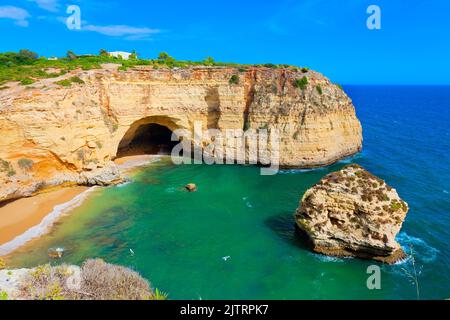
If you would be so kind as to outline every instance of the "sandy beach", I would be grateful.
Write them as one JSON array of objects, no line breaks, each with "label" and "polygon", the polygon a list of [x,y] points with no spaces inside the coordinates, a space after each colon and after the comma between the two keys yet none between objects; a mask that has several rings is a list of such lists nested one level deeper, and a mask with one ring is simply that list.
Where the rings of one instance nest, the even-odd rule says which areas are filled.
[{"label": "sandy beach", "polygon": [[68,202],[80,194],[89,189],[88,187],[77,186],[44,193],[28,198],[23,198],[12,202],[0,207],[0,245],[4,244],[21,235],[34,226],[38,225],[48,214],[52,212],[55,206]]},{"label": "sandy beach", "polygon": [[[35,238],[43,234],[42,228],[46,228],[58,219],[60,209],[66,212],[72,209],[71,202],[75,202],[75,205],[79,204],[82,199],[76,199],[91,188],[80,186],[68,187],[42,193],[29,198],[22,198],[0,206],[0,253],[10,252],[16,248],[21,246],[30,240]],[[123,173],[138,167],[157,161],[160,156],[150,155],[141,155],[139,156],[131,156],[118,159],[115,162]],[[66,205],[68,208],[57,208]]]},{"label": "sandy beach", "polygon": [[[38,228],[38,225],[45,224],[45,220],[55,220],[49,215],[55,212],[55,207],[63,205],[75,200],[79,196],[91,188],[80,186],[68,187],[42,193],[29,198],[22,198],[0,206],[0,248],[3,248],[0,252],[5,251],[10,252],[12,248],[19,247],[29,240],[36,237],[36,231],[30,232],[34,229]],[[132,156],[120,158],[115,161],[121,171],[125,172],[132,169],[152,162],[157,160],[158,156],[141,155],[139,156]],[[7,249],[3,247],[7,243]],[[18,241],[18,237],[23,238]],[[70,207],[64,211],[70,210]]]}]

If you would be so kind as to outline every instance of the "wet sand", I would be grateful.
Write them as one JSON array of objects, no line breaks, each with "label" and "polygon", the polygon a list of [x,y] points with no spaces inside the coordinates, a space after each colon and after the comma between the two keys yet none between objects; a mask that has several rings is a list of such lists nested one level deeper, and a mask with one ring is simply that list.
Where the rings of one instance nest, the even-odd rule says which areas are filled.
[{"label": "wet sand", "polygon": [[135,169],[149,164],[153,162],[158,161],[163,157],[167,157],[169,155],[136,155],[134,156],[129,156],[118,158],[114,161],[122,172],[127,172]]},{"label": "wet sand", "polygon": [[[75,200],[75,198],[91,188],[80,186],[75,187],[68,187],[42,193],[29,198],[22,198],[6,204],[0,207],[0,255],[3,251],[10,252],[14,248],[20,247],[30,240],[40,235],[33,234],[28,235],[32,228],[36,229],[41,224],[54,212],[56,206],[59,206]],[[158,160],[158,155],[139,155],[137,156],[131,156],[120,158],[115,161],[121,171],[125,172]],[[65,211],[71,210],[70,206]],[[23,238],[18,241],[19,238]]]},{"label": "wet sand", "polygon": [[7,243],[21,235],[34,226],[38,225],[48,214],[52,212],[55,206],[60,205],[69,201],[90,188],[87,187],[79,187],[64,188],[54,191],[44,193],[28,198],[19,199],[15,201],[6,204],[0,208],[0,245]]}]

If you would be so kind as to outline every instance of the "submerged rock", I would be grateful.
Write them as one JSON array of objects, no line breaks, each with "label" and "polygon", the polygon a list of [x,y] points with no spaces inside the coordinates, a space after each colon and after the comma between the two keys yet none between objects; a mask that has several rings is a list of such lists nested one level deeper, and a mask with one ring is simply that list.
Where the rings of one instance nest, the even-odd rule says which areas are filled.
[{"label": "submerged rock", "polygon": [[188,184],[184,187],[190,192],[196,192],[197,190],[197,186],[195,184],[191,183]]},{"label": "submerged rock", "polygon": [[400,230],[408,209],[407,203],[401,200],[395,189],[389,186],[381,179],[374,176],[358,165],[349,165],[340,171],[329,174],[305,193],[295,214],[296,223],[299,229],[308,235],[314,251],[331,256],[351,256],[368,259],[372,259],[388,263],[394,263],[406,256],[401,247],[394,239]]},{"label": "submerged rock", "polygon": [[64,253],[64,249],[62,248],[50,248],[48,251],[48,255],[49,257],[54,259],[58,259],[62,258],[62,257]]}]

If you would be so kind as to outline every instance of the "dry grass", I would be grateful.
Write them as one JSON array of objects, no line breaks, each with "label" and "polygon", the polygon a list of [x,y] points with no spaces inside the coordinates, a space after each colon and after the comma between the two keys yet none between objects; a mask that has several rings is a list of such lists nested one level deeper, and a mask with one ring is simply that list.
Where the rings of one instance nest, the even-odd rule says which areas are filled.
[{"label": "dry grass", "polygon": [[53,267],[49,265],[40,266],[34,269],[28,275],[22,282],[21,287],[21,298],[31,300],[163,300],[167,298],[167,295],[151,288],[149,282],[143,278],[136,272],[124,267],[107,263],[100,259],[93,259],[85,262],[80,269],[80,275],[78,285],[74,287],[71,281],[74,277],[74,269],[66,265]]}]

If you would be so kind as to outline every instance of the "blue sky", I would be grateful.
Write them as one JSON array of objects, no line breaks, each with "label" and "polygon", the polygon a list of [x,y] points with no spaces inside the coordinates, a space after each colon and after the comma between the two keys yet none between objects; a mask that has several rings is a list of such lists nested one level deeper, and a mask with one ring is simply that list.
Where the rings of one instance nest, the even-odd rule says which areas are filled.
[{"label": "blue sky", "polygon": [[[228,61],[244,63],[284,63],[310,67],[323,73],[334,81],[343,84],[450,84],[450,0],[319,0],[199,1],[71,0],[0,0],[0,51],[14,51],[27,48],[46,56],[62,56],[69,49],[77,53],[97,53],[100,49],[130,51],[134,49],[144,58],[157,57],[158,52],[166,51],[177,59],[200,60],[210,55],[218,61]],[[67,5],[78,5],[81,10],[82,27],[80,31],[70,30],[65,25]],[[381,8],[381,30],[370,30],[366,27],[367,7],[373,3]]]}]

